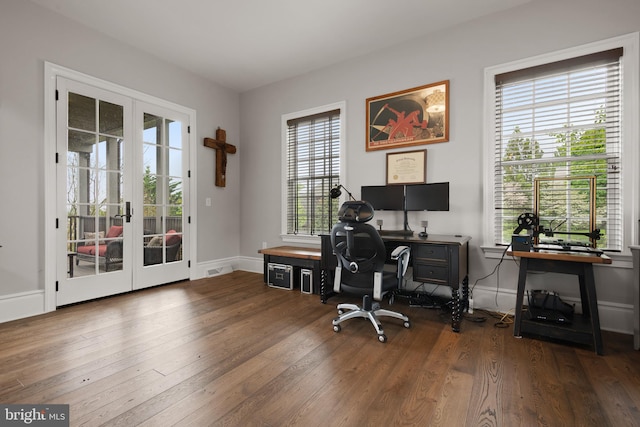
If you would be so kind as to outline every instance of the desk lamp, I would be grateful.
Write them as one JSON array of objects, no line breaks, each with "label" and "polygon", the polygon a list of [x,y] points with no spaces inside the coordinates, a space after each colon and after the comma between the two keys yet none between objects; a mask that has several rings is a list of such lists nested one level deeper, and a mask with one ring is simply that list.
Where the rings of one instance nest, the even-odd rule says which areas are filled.
[{"label": "desk lamp", "polygon": [[340,189],[342,189],[341,188],[345,190],[349,196],[350,200],[356,201],[356,200],[353,196],[345,187],[340,184],[339,184],[330,190],[330,197],[333,199],[340,197],[342,193]]}]

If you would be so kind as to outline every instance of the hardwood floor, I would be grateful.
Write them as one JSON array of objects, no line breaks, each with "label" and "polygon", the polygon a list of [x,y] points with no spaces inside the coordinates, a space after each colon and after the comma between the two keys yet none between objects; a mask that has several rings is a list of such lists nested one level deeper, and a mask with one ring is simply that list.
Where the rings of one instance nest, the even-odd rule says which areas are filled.
[{"label": "hardwood floor", "polygon": [[451,331],[448,314],[437,310],[411,307],[401,298],[391,307],[410,316],[412,329],[405,329],[397,319],[382,319],[389,342],[379,344],[371,324],[358,318],[345,323],[340,333],[332,332],[331,319],[336,315],[335,304],[345,298],[335,296],[324,306],[317,296],[265,287],[260,274],[235,272],[228,275],[164,286],[63,308],[41,316],[0,324],[0,403],[69,403],[72,426],[158,426],[181,425],[279,426],[288,425],[319,426],[464,426],[468,425],[497,426],[628,426],[640,424],[640,352],[632,350],[632,336],[603,332],[605,356],[597,356],[591,349],[512,336],[513,327],[495,328],[496,319],[490,317],[483,323],[464,320],[459,335]]}]

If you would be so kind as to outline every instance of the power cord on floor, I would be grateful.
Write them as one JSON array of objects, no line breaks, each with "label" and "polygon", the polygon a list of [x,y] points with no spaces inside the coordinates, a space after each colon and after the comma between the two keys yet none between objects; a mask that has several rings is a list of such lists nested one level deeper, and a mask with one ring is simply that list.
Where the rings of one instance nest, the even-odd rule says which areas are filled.
[{"label": "power cord on floor", "polygon": [[484,310],[481,310],[497,320],[494,324],[494,327],[501,328],[506,328],[514,323],[513,314],[513,308],[505,313],[497,313]]}]

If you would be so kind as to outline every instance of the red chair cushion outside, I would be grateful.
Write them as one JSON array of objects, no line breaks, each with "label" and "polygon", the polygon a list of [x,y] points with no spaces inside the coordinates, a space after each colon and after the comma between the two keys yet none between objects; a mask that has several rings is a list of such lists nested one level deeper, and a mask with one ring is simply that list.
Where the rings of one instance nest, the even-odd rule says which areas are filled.
[{"label": "red chair cushion outside", "polygon": [[174,230],[170,230],[167,232],[166,239],[166,245],[168,246],[172,246],[180,242],[181,240],[181,235],[179,234]]},{"label": "red chair cushion outside", "polygon": [[[78,246],[77,251],[79,253],[94,256],[96,252],[95,247],[96,249],[96,246],[90,245],[91,246],[86,245],[84,246]],[[107,249],[107,245],[99,245],[98,248],[98,252],[99,256],[105,256]]]},{"label": "red chair cushion outside", "polygon": [[113,225],[115,226],[111,226],[105,237],[108,238],[114,238],[118,237],[122,234],[123,230],[123,226],[117,226]]}]

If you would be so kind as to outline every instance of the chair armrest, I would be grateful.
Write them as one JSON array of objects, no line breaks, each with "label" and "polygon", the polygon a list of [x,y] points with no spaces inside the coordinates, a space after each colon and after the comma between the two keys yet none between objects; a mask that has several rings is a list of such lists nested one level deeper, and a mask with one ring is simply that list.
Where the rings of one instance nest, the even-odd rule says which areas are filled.
[{"label": "chair armrest", "polygon": [[123,256],[123,240],[114,240],[107,243],[107,247],[106,256],[107,259],[112,261],[115,260],[122,260]]},{"label": "chair armrest", "polygon": [[397,246],[393,251],[391,255],[392,260],[397,260],[399,257],[404,256],[405,253],[410,253],[410,247],[408,246]]},{"label": "chair armrest", "polygon": [[397,277],[400,286],[400,281],[405,275],[409,265],[410,250],[410,246],[399,246],[394,249],[391,255],[391,259],[397,261]]}]

